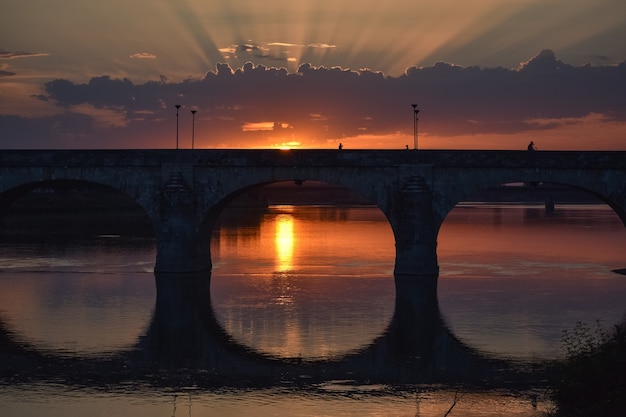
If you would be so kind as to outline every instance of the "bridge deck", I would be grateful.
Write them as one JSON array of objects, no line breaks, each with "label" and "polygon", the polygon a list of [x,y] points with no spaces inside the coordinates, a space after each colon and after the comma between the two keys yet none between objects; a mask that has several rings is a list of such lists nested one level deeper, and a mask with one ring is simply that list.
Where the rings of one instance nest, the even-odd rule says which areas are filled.
[{"label": "bridge deck", "polygon": [[3,150],[0,154],[0,166],[158,166],[165,162],[197,165],[224,166],[393,166],[405,164],[421,164],[445,167],[505,167],[598,168],[626,169],[626,151],[537,151],[465,150],[330,150],[220,149],[176,150],[154,149],[130,149],[126,150]]}]

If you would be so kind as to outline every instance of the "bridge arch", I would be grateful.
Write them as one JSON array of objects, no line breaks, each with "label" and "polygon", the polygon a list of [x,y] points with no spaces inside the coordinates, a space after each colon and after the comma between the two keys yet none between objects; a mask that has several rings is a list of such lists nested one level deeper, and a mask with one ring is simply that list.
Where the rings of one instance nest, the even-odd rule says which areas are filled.
[{"label": "bridge arch", "polygon": [[220,167],[219,171],[207,169],[205,174],[202,168],[196,169],[195,176],[202,179],[195,184],[196,192],[203,195],[203,199],[198,201],[202,219],[215,207],[220,207],[221,202],[254,188],[263,185],[281,182],[297,182],[315,181],[340,186],[358,193],[378,207],[388,216],[392,204],[393,192],[397,178],[397,169],[393,167],[383,167],[379,169],[354,166],[339,168],[335,166],[323,167],[260,167],[253,170],[242,170],[237,167]]},{"label": "bridge arch", "polygon": [[[201,230],[205,232],[211,229],[217,219],[226,207],[234,201],[243,196],[251,194],[252,200],[247,203],[263,206],[272,203],[272,198],[276,198],[277,193],[271,188],[265,188],[281,184],[293,184],[292,189],[298,190],[298,188],[307,189],[308,184],[313,184],[321,189],[321,192],[327,191],[326,196],[328,202],[336,203],[342,203],[337,198],[329,197],[327,192],[331,192],[333,187],[338,187],[351,195],[343,200],[348,202],[363,205],[371,205],[375,206],[385,214],[377,203],[355,190],[349,188],[341,184],[332,183],[309,179],[299,179],[270,181],[250,184],[236,190],[225,196],[216,203],[209,207],[202,210],[202,225]],[[294,195],[291,200],[295,204],[300,203],[307,204],[307,196],[302,195]],[[278,198],[285,199],[284,192]]]},{"label": "bridge arch", "polygon": [[140,239],[145,250],[153,251],[157,236],[154,222],[142,206],[137,203],[132,197],[112,187],[90,181],[69,179],[46,179],[23,183],[0,193],[0,220],[5,244],[12,245],[19,242],[30,245],[34,243],[49,242],[74,244],[78,238],[82,250],[92,247],[92,244],[105,238],[111,242],[111,247],[118,246],[119,240],[107,238]]},{"label": "bridge arch", "polygon": [[[198,201],[200,215],[198,220],[199,228],[198,243],[199,251],[206,254],[211,254],[207,239],[220,213],[227,204],[239,195],[264,185],[285,182],[300,184],[308,182],[317,182],[339,186],[356,193],[375,206],[382,212],[390,224],[396,243],[396,262],[403,256],[397,254],[404,249],[402,244],[398,244],[406,230],[404,219],[400,217],[404,214],[396,200],[399,191],[397,187],[398,168],[394,166],[374,169],[370,167],[346,167],[339,169],[333,166],[327,167],[278,167],[264,168],[242,174],[236,167],[230,168],[221,168],[218,175],[205,176],[198,172],[194,175],[207,179],[198,184],[201,188],[197,194],[209,197]],[[221,180],[228,177],[228,181]]]},{"label": "bridge arch", "polygon": [[[49,189],[53,191],[64,192],[70,192],[77,196],[92,193],[100,200],[105,200],[112,197],[116,197],[116,202],[127,207],[134,208],[142,212],[150,222],[152,229],[152,234],[155,235],[155,218],[150,214],[155,214],[153,209],[148,209],[130,195],[115,187],[97,182],[83,179],[70,179],[60,178],[58,179],[52,179],[34,180],[22,183],[11,188],[0,191],[0,213],[10,208],[10,206],[24,196],[38,189]],[[102,201],[101,206],[106,207],[112,203],[109,201]],[[90,202],[93,204],[100,205],[98,200]],[[73,203],[70,200],[68,208],[71,208]],[[67,199],[63,199],[63,203],[68,203]]]},{"label": "bridge arch", "polygon": [[66,175],[53,177],[39,176],[18,177],[19,181],[13,181],[0,188],[0,213],[5,208],[9,206],[18,198],[36,189],[46,187],[69,186],[100,188],[109,193],[114,193],[125,197],[127,201],[132,201],[150,220],[153,226],[153,231],[156,232],[155,228],[159,220],[159,214],[158,207],[155,203],[156,197],[146,189],[140,193],[141,187],[136,184],[131,185],[131,181],[118,183],[106,178],[85,176],[81,175]]},{"label": "bridge arch", "polygon": [[[304,191],[310,183],[318,187],[331,189],[335,187],[339,188],[350,194],[350,201],[363,205],[375,206],[385,217],[390,226],[395,238],[394,224],[390,221],[388,213],[385,213],[384,207],[387,203],[388,195],[384,193],[380,194],[372,194],[368,196],[363,194],[364,187],[351,187],[341,183],[328,181],[328,177],[324,177],[327,181],[321,181],[322,176],[299,176],[276,179],[267,179],[261,182],[253,181],[247,184],[241,184],[240,188],[232,187],[224,191],[218,200],[212,204],[206,204],[200,209],[201,217],[198,236],[198,242],[200,249],[203,253],[210,254],[210,237],[217,221],[227,206],[240,197],[250,193],[261,192],[272,193],[272,187],[279,184],[293,184],[292,188],[297,192],[301,186]],[[271,197],[256,195],[256,204],[262,205],[271,202]],[[294,203],[302,202],[307,199],[301,195],[293,198]],[[354,188],[361,188],[360,191]]]},{"label": "bridge arch", "polygon": [[501,168],[493,168],[489,169],[481,169],[474,172],[457,173],[454,177],[445,179],[445,184],[439,184],[434,188],[438,190],[433,202],[437,223],[438,230],[445,218],[454,207],[470,196],[486,189],[496,188],[504,184],[521,183],[533,185],[538,184],[551,184],[570,187],[590,195],[605,203],[612,208],[626,226],[626,187],[624,182],[615,181],[612,177],[617,174],[610,170],[597,170],[591,175],[574,170],[533,168],[522,169],[518,168],[505,169]]}]

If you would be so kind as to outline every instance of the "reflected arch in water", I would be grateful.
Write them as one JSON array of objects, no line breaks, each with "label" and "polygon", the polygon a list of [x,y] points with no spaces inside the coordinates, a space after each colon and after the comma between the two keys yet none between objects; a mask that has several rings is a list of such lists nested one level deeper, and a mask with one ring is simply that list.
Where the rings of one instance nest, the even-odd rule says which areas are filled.
[{"label": "reflected arch in water", "polygon": [[5,323],[17,343],[45,353],[71,357],[97,357],[114,355],[132,348],[139,336],[144,333],[152,314],[155,296],[154,281],[148,273],[130,273],[124,276],[119,275],[72,272],[68,273],[4,273],[0,279],[0,317]]},{"label": "reflected arch in water", "polygon": [[179,386],[215,387],[236,385],[244,387],[281,386],[287,382],[303,384],[337,380],[366,381],[370,384],[385,383],[476,383],[482,385],[488,380],[493,387],[507,386],[513,378],[528,382],[541,378],[540,373],[527,374],[514,364],[484,356],[462,344],[449,332],[439,314],[432,281],[399,278],[396,284],[398,295],[393,318],[386,332],[364,347],[332,360],[313,361],[278,358],[262,354],[239,343],[224,331],[214,315],[210,303],[208,280],[203,274],[165,274],[156,276],[159,293],[153,317],[146,331],[131,348],[110,357],[95,356],[80,358],[39,350],[31,345],[17,342],[10,330],[0,318],[0,354],[5,360],[0,368],[0,379],[10,378],[12,382],[45,380],[52,377],[69,385],[101,387],[104,379],[107,384],[136,382],[150,386]]},{"label": "reflected arch in water", "polygon": [[391,320],[383,332],[366,344],[343,354],[325,358],[281,357],[260,351],[244,344],[224,329],[220,319],[215,312],[206,276],[189,274],[179,277],[168,274],[157,275],[158,299],[154,317],[149,330],[139,343],[141,351],[149,351],[148,356],[155,358],[165,367],[186,367],[194,369],[211,369],[220,374],[237,374],[260,377],[269,373],[279,379],[299,378],[304,372],[314,379],[370,379],[374,382],[395,381],[413,382],[469,379],[478,381],[496,368],[505,369],[506,365],[480,355],[462,344],[447,329],[439,313],[435,287],[432,280],[425,280],[418,277],[388,277],[394,282],[396,294]]},{"label": "reflected arch in water", "polygon": [[[442,312],[450,327],[465,343],[490,353],[520,360],[551,359],[561,356],[560,339],[562,331],[570,329],[579,321],[592,322],[599,319],[609,327],[623,316],[623,298],[626,294],[626,284],[612,271],[624,266],[623,252],[626,248],[626,237],[621,220],[613,209],[589,193],[561,185],[517,183],[504,187],[488,189],[471,196],[449,213],[439,232],[438,246],[441,269],[438,293]],[[551,196],[554,207],[546,206],[546,196]]]},{"label": "reflected arch in water", "polygon": [[268,354],[289,358],[319,359],[333,357],[363,346],[383,332],[391,318],[393,307],[393,280],[389,278],[393,271],[394,252],[393,233],[383,214],[362,197],[344,188],[306,180],[303,184],[280,183],[253,189],[251,193],[236,196],[235,202],[225,206],[214,224],[211,246],[213,265],[211,298],[221,325],[239,341]]},{"label": "reflected arch in water", "polygon": [[93,182],[54,180],[42,182],[34,182],[8,191],[2,195],[4,204],[0,219],[0,310],[3,318],[20,340],[63,354],[95,355],[111,353],[131,346],[148,321],[154,304],[155,288],[151,273],[154,265],[155,240],[151,221],[141,206],[130,197],[114,189]]}]

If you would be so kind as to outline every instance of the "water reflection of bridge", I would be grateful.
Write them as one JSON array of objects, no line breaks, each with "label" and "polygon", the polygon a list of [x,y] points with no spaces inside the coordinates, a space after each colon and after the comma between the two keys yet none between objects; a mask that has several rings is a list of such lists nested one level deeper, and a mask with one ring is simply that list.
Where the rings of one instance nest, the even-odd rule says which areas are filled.
[{"label": "water reflection of bridge", "polygon": [[531,382],[539,376],[522,371],[518,364],[490,358],[462,344],[446,327],[440,315],[432,281],[409,278],[396,278],[397,295],[394,316],[386,332],[365,348],[329,361],[307,361],[299,359],[280,359],[263,355],[237,343],[220,327],[210,306],[209,283],[205,275],[186,274],[182,275],[167,274],[157,276],[158,295],[152,320],[145,333],[132,348],[106,357],[75,357],[37,350],[34,346],[19,344],[8,327],[0,322],[0,378],[12,383],[52,380],[65,383],[98,387],[108,383],[135,382],[166,386],[267,385],[287,382],[306,383],[339,379],[366,381],[370,383],[467,383],[501,387],[512,381]]}]

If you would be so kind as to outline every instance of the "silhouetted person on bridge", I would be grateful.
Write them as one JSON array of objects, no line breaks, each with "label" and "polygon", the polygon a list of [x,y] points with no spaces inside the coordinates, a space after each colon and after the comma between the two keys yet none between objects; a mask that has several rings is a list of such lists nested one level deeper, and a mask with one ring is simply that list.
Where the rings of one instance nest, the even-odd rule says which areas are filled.
[{"label": "silhouetted person on bridge", "polygon": [[528,145],[527,150],[530,151],[536,151],[536,148],[533,141],[529,141],[531,142]]},{"label": "silhouetted person on bridge", "polygon": [[341,150],[343,149],[343,144],[341,143],[339,143],[338,149]]}]

